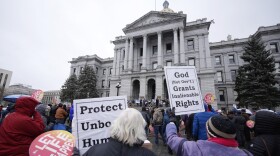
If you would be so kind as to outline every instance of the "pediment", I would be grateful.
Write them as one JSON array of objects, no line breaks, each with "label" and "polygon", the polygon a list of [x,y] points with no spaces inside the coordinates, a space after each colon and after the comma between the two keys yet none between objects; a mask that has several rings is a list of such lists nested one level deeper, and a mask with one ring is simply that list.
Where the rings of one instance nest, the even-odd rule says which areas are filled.
[{"label": "pediment", "polygon": [[124,31],[138,28],[146,26],[151,25],[162,23],[167,21],[171,21],[177,19],[185,19],[186,17],[186,15],[177,13],[167,13],[163,12],[151,11],[143,16],[132,23],[127,25],[123,30]]}]

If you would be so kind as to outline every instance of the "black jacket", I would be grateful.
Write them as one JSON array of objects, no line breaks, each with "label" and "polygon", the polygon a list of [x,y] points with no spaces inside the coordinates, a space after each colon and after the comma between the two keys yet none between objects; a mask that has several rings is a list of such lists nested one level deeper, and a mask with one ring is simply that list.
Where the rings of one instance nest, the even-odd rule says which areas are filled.
[{"label": "black jacket", "polygon": [[148,149],[145,148],[140,146],[135,146],[131,147],[118,141],[114,139],[110,139],[109,142],[103,144],[99,144],[91,147],[83,156],[156,156],[153,152]]},{"label": "black jacket", "polygon": [[256,137],[252,140],[250,146],[249,144],[248,151],[249,151],[255,156],[280,156],[280,135],[261,135],[257,137]]}]

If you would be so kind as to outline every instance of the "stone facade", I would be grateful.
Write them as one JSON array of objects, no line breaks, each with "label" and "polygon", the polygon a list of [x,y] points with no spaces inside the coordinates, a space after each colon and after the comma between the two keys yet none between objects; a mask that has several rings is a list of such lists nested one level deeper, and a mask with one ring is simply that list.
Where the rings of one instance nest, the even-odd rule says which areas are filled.
[{"label": "stone facade", "polygon": [[0,68],[0,99],[2,99],[5,91],[8,87],[10,83],[12,75],[12,71],[7,70],[3,69]]},{"label": "stone facade", "polygon": [[[123,30],[125,36],[117,36],[113,42],[115,46],[114,51],[114,58],[102,59],[95,55],[89,56],[82,56],[71,60],[71,70],[70,74],[79,74],[79,70],[86,64],[91,65],[97,71],[98,81],[98,87],[101,96],[117,96],[117,90],[116,85],[120,82],[119,95],[127,95],[128,100],[137,100],[143,98],[150,100],[156,98],[167,99],[168,97],[164,72],[164,66],[195,66],[198,74],[202,94],[203,98],[207,93],[211,93],[216,96],[213,106],[214,108],[227,107],[231,107],[235,103],[235,94],[233,90],[234,84],[234,70],[236,72],[239,66],[244,63],[240,58],[243,52],[243,47],[248,38],[231,40],[229,35],[228,41],[209,43],[208,35],[210,26],[212,22],[204,18],[191,22],[187,22],[187,15],[180,12],[176,13],[170,9],[169,10],[168,5],[161,11],[151,11],[125,27]],[[273,54],[279,67],[280,57],[279,53],[280,33],[280,24],[267,27],[260,27],[258,31],[254,34],[262,39],[265,43],[268,50],[273,49]],[[219,58],[220,63],[217,63],[216,58]],[[102,73],[105,69],[105,74]]]},{"label": "stone facade", "polygon": [[42,103],[47,104],[57,104],[61,102],[60,97],[60,90],[52,90],[50,91],[46,91],[45,90],[44,95],[42,99]]}]

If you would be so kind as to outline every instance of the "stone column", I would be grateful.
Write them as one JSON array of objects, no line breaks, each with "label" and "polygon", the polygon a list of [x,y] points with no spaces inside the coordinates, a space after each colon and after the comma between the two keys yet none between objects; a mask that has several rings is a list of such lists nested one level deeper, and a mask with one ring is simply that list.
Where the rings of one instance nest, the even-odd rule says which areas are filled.
[{"label": "stone column", "polygon": [[112,75],[115,76],[116,74],[116,70],[117,56],[117,49],[114,49],[114,54],[113,67],[113,71]]},{"label": "stone column", "polygon": [[116,75],[119,76],[120,74],[120,58],[121,54],[120,56],[121,52],[121,49],[118,49],[117,52],[117,58],[116,71]]},{"label": "stone column", "polygon": [[156,90],[155,97],[156,95],[155,100],[158,96],[162,97],[160,98],[163,99],[162,95],[163,91],[163,80],[161,75],[157,75],[156,78]]},{"label": "stone column", "polygon": [[178,65],[179,64],[179,60],[178,45],[178,39],[177,28],[175,28],[174,30],[173,28],[174,40],[174,65]]},{"label": "stone column", "polygon": [[205,50],[206,60],[206,67],[208,68],[212,68],[212,64],[210,52],[209,40],[208,39],[208,34],[206,35],[204,35]]},{"label": "stone column", "polygon": [[129,47],[128,38],[126,38],[125,47],[125,52],[124,65],[124,70],[127,70],[128,66],[127,68],[127,64],[128,62],[127,63],[128,59],[128,52],[129,48],[128,50]]},{"label": "stone column", "polygon": [[185,53],[185,49],[184,34],[184,27],[180,27],[180,63],[181,65],[185,65],[186,63]]},{"label": "stone column", "polygon": [[204,47],[203,40],[204,40],[203,36],[198,36],[199,46],[199,57],[200,69],[204,69],[205,67],[205,62],[206,64],[205,59]]},{"label": "stone column", "polygon": [[162,32],[158,32],[157,35],[158,33],[158,49],[157,64],[157,70],[162,70],[162,66],[163,68],[162,63]]},{"label": "stone column", "polygon": [[143,49],[142,64],[141,71],[144,72],[146,71],[147,67],[147,60],[146,62],[147,58],[147,34],[144,34],[143,37]]},{"label": "stone column", "polygon": [[130,48],[129,53],[128,68],[128,69],[131,74],[133,67],[132,69],[133,61],[133,37],[131,37],[130,40]]}]

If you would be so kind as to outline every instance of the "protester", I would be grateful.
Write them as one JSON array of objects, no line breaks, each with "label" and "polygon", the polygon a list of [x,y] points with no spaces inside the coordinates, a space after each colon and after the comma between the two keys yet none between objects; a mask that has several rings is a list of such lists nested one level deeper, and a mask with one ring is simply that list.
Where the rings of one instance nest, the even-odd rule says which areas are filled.
[{"label": "protester", "polygon": [[206,122],[208,140],[198,140],[197,142],[193,141],[188,141],[184,138],[178,137],[177,133],[177,129],[174,123],[172,122],[168,124],[166,129],[167,135],[167,143],[171,148],[174,151],[180,156],[226,156],[224,155],[231,156],[252,156],[252,154],[246,150],[239,149],[237,141],[235,139],[236,131],[234,126],[232,122],[227,118],[219,115],[214,115]]},{"label": "protester", "polygon": [[16,110],[14,108],[15,104],[13,103],[9,103],[5,111],[4,109],[1,114],[0,125],[2,124],[4,120],[7,115],[14,112]]},{"label": "protester", "polygon": [[205,125],[207,120],[211,117],[215,115],[215,113],[211,112],[212,108],[211,105],[208,105],[207,110],[204,111],[206,112],[202,112],[195,114],[193,122],[193,125],[192,134],[195,140],[207,140],[206,125]]},{"label": "protester", "polygon": [[85,156],[125,156],[123,155],[132,156],[155,156],[155,154],[147,148],[141,147],[146,139],[145,129],[146,123],[141,114],[138,110],[131,108],[127,108],[126,110],[122,112],[119,116],[113,123],[110,128],[110,135],[111,137],[107,143],[95,145],[90,148],[84,155]]},{"label": "protester", "polygon": [[142,115],[147,124],[145,127],[145,131],[147,136],[148,136],[148,127],[150,124],[150,119],[149,115],[145,106],[143,106],[142,109],[142,111],[140,112]]},{"label": "protester", "polygon": [[248,148],[249,151],[256,156],[279,156],[280,154],[280,141],[279,143],[280,137],[280,116],[272,112],[266,111],[260,111],[256,113],[255,118],[255,124],[254,128],[255,132],[255,137],[251,142]]},{"label": "protester", "polygon": [[56,121],[55,115],[56,113],[57,108],[58,108],[56,104],[54,104],[51,108],[49,114],[50,122],[55,123]]},{"label": "protester", "polygon": [[56,123],[59,123],[64,124],[65,122],[65,120],[68,114],[63,108],[63,104],[60,103],[58,106],[57,110],[56,111],[55,117],[56,119]]},{"label": "protester", "polygon": [[159,136],[158,135],[160,134],[162,138],[164,145],[166,144],[165,138],[163,134],[163,113],[161,109],[159,108],[157,108],[154,110],[152,123],[154,128],[155,138],[155,144],[158,145],[159,145],[159,139],[158,141]]},{"label": "protester", "polygon": [[234,116],[232,120],[233,124],[234,123],[236,130],[236,140],[238,141],[239,147],[245,147],[245,133],[244,129],[245,131],[246,121],[245,119],[242,115],[241,117],[241,112],[239,111],[237,111],[237,116]]},{"label": "protester", "polygon": [[15,108],[15,112],[11,113],[5,119],[0,129],[0,155],[2,156],[11,155],[15,155],[28,156],[29,151],[29,147],[33,140],[39,135],[44,132],[45,127],[42,119],[39,113],[35,110],[36,104],[40,103],[31,97],[21,97],[16,100]]},{"label": "protester", "polygon": [[35,110],[41,115],[43,122],[45,126],[45,131],[53,130],[52,129],[52,128],[54,124],[55,123],[50,122],[50,124],[48,120],[49,120],[46,114],[46,109],[47,111],[48,107],[46,104],[40,104],[36,106]]}]

